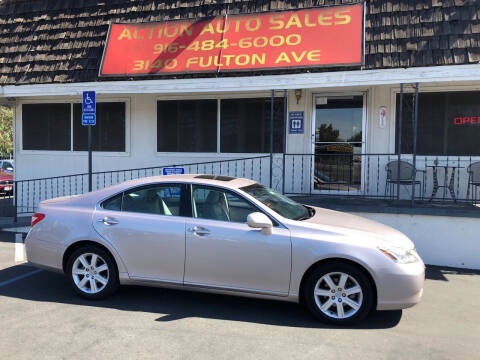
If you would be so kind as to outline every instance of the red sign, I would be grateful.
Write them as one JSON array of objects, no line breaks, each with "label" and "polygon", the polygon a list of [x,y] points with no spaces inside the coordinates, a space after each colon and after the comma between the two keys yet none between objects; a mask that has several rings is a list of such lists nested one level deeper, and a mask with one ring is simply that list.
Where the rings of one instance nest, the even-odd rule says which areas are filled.
[{"label": "red sign", "polygon": [[241,70],[363,64],[363,4],[341,6],[244,15],[229,15],[196,21],[192,20],[134,24],[111,24],[100,71],[100,76],[145,75],[172,73],[237,71]]},{"label": "red sign", "polygon": [[468,116],[466,117],[455,117],[454,120],[454,125],[479,125],[480,123],[480,116]]}]

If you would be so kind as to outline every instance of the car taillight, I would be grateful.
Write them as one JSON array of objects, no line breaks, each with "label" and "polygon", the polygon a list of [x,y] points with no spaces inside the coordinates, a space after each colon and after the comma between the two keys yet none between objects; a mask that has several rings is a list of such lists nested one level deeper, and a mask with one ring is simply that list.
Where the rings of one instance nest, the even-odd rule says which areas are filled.
[{"label": "car taillight", "polygon": [[32,216],[31,225],[32,227],[38,223],[45,218],[45,214],[39,213],[34,213]]}]

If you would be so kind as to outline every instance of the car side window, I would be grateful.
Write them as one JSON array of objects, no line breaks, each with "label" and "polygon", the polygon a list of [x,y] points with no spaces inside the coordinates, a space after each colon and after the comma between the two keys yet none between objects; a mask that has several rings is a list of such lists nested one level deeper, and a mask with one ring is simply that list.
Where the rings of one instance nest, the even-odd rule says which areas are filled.
[{"label": "car side window", "polygon": [[172,185],[167,184],[165,185],[157,185],[133,189],[124,193],[122,203],[122,211],[144,213],[173,216],[180,216],[182,186],[174,184]]},{"label": "car side window", "polygon": [[225,190],[208,187],[193,185],[192,202],[192,207],[193,217],[198,218],[233,222],[246,223],[248,215],[253,212],[257,212],[258,209],[241,197],[231,192]]},{"label": "car side window", "polygon": [[122,199],[123,193],[121,193],[106,200],[101,204],[102,208],[106,210],[118,211],[122,211],[121,210]]}]

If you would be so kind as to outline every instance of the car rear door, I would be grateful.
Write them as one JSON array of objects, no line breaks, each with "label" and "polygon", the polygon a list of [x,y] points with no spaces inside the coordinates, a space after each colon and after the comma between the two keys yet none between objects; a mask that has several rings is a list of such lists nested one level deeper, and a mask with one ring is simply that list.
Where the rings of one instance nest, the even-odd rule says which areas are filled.
[{"label": "car rear door", "polygon": [[138,187],[125,192],[103,202],[102,206],[97,208],[93,217],[93,224],[96,231],[113,245],[120,255],[131,278],[179,283],[183,283],[185,251],[185,223],[183,199],[186,193],[184,184],[156,184],[147,186]]},{"label": "car rear door", "polygon": [[251,292],[265,293],[279,295],[287,295],[289,290],[291,263],[291,243],[289,230],[277,224],[270,235],[264,235],[259,230],[249,227],[246,222],[247,215],[258,210],[255,206],[239,195],[224,189],[206,186],[192,185],[192,197],[193,217],[188,219],[186,225],[186,242],[185,285],[193,284],[219,288],[225,288]]}]

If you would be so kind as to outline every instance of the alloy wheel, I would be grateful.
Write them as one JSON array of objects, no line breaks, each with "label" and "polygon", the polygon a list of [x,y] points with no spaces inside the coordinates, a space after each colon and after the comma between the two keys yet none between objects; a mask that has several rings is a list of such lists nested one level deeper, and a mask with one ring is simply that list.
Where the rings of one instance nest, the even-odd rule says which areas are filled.
[{"label": "alloy wheel", "polygon": [[94,253],[85,253],[78,256],[73,263],[72,271],[72,275],[75,285],[83,292],[89,294],[96,294],[102,291],[106,286],[108,284],[110,273],[107,263],[102,257]]},{"label": "alloy wheel", "polygon": [[357,313],[362,306],[363,296],[363,291],[357,280],[352,276],[346,273],[340,272],[332,272],[322,276],[317,282],[314,288],[314,298],[316,304],[322,313],[331,318],[338,319],[345,319],[351,317]]}]

